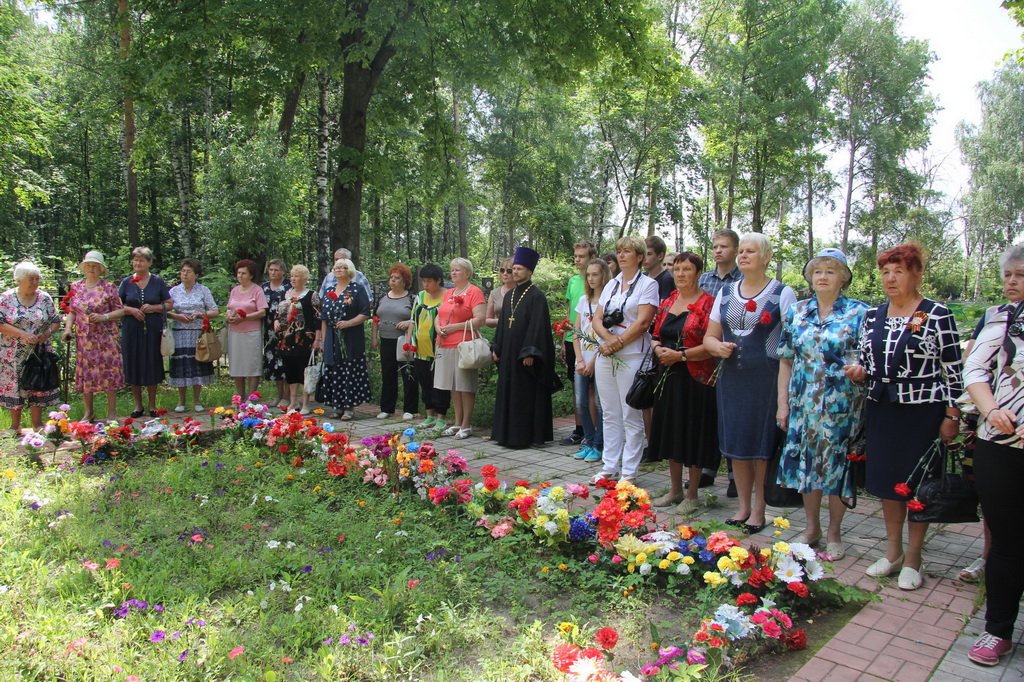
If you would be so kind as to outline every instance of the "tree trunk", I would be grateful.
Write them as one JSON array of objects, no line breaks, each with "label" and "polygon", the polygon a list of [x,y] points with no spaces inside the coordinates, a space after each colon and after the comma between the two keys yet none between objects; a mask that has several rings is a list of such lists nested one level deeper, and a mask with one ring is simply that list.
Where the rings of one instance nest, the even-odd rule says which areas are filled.
[{"label": "tree trunk", "polygon": [[738,132],[734,137],[730,158],[730,165],[727,186],[727,198],[726,219],[725,228],[732,229],[734,211],[735,189],[738,160]]},{"label": "tree trunk", "polygon": [[[123,139],[122,150],[126,196],[126,215],[129,243],[133,246],[140,245],[138,217],[138,193],[137,180],[132,155],[136,134],[134,111],[134,101],[131,95],[132,87],[127,80],[122,84],[125,90],[122,103],[123,109]],[[131,44],[131,19],[128,8],[128,0],[118,0],[117,20],[119,27],[119,53],[122,63],[128,60]]]},{"label": "tree trunk", "polygon": [[660,161],[656,161],[654,170],[655,176],[649,184],[648,191],[648,215],[647,236],[654,236],[657,223],[657,185],[660,174]]},{"label": "tree trunk", "polygon": [[[286,93],[278,128],[282,144],[281,155],[282,159],[288,155],[291,134],[301,96],[307,72],[303,69],[296,74],[291,88]],[[299,40],[301,43],[302,35]]]},{"label": "tree trunk", "polygon": [[456,145],[455,160],[455,165],[459,172],[459,192],[457,208],[459,255],[464,258],[468,258],[468,212],[462,196],[465,177],[465,162],[459,138],[460,122],[458,99],[454,85],[452,91],[453,129],[454,144]]},{"label": "tree trunk", "polygon": [[851,220],[852,198],[855,174],[856,145],[854,139],[849,139],[849,147],[847,181],[844,209],[843,221],[841,231],[841,236],[840,249],[845,253],[847,252],[848,242]]},{"label": "tree trunk", "polygon": [[179,212],[179,239],[183,255],[187,257],[192,257],[192,248],[190,236],[191,186],[186,157],[186,145],[182,139],[183,132],[178,133],[172,133],[172,140],[170,157],[173,176],[178,196]]},{"label": "tree trunk", "polygon": [[318,95],[315,178],[316,192],[316,231],[319,256],[317,260],[319,267],[318,279],[322,280],[331,265],[330,260],[332,255],[330,247],[330,216],[328,200],[328,162],[329,122],[328,99],[330,78],[325,69],[320,69],[317,73]]},{"label": "tree trunk", "polygon": [[807,196],[806,203],[807,225],[807,236],[808,240],[807,247],[807,257],[809,261],[813,257],[814,253],[813,209],[813,176],[809,173],[807,183]]},{"label": "tree trunk", "polygon": [[382,236],[382,217],[382,200],[378,192],[373,192],[372,214],[372,254],[377,255],[382,254],[383,248],[381,236]]}]

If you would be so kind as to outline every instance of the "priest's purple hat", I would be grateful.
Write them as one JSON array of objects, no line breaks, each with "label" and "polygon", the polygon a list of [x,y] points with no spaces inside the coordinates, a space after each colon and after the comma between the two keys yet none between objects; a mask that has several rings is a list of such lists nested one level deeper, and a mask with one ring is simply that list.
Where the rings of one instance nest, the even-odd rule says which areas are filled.
[{"label": "priest's purple hat", "polygon": [[531,271],[534,271],[540,258],[540,254],[532,249],[522,246],[516,248],[513,259],[513,265],[521,265]]}]

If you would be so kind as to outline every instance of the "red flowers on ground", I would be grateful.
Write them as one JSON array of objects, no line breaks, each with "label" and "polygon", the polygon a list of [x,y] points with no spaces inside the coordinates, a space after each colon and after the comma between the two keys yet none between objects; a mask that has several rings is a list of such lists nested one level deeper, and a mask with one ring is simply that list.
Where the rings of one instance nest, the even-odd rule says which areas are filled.
[{"label": "red flowers on ground", "polygon": [[595,635],[595,640],[600,647],[605,650],[613,649],[617,643],[619,636],[616,630],[610,627],[606,627],[597,631]]},{"label": "red flowers on ground", "polygon": [[237,646],[231,650],[228,654],[229,659],[233,660],[243,653],[245,650],[244,646]]},{"label": "red flowers on ground", "polygon": [[805,649],[807,645],[807,634],[801,629],[796,629],[786,635],[784,639],[784,643],[788,649],[793,651]]}]

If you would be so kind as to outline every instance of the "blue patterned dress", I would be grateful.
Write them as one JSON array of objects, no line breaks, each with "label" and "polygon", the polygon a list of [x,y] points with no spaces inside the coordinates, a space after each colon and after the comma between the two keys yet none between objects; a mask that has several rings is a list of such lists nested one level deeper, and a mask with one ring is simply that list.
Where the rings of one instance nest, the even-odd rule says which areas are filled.
[{"label": "blue patterned dress", "polygon": [[861,301],[840,296],[825,319],[821,319],[816,296],[791,306],[785,318],[779,349],[780,358],[792,360],[792,373],[789,385],[789,424],[777,478],[780,485],[805,493],[820,490],[826,495],[851,495],[853,490],[843,490],[843,473],[852,438],[856,435],[862,418],[866,387],[849,380],[843,372],[845,351],[857,349],[859,332],[868,306]]}]

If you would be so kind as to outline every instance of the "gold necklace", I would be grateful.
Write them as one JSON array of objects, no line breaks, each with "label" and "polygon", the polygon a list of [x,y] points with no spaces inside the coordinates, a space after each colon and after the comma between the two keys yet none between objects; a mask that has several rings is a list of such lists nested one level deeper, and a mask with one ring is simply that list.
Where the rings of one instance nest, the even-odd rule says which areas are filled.
[{"label": "gold necklace", "polygon": [[513,288],[510,299],[511,307],[510,316],[508,322],[508,326],[511,327],[515,319],[515,312],[524,299],[526,294],[532,286],[532,281],[523,291],[518,301],[515,300],[515,288]]}]

